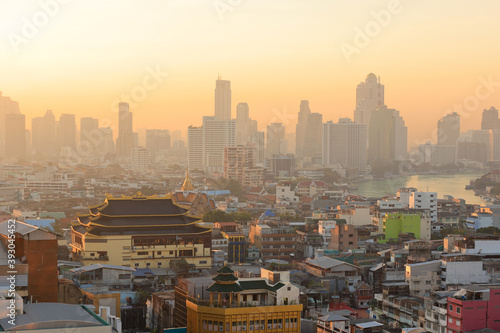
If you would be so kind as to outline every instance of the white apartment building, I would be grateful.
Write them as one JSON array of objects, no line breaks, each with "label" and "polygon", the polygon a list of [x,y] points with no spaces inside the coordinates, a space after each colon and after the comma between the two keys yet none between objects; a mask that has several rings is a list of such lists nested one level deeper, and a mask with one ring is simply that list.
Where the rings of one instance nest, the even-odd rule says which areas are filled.
[{"label": "white apartment building", "polygon": [[421,209],[430,211],[431,223],[437,223],[437,192],[420,192],[415,188],[403,188],[398,191],[398,196],[400,199],[400,201],[404,203],[406,207],[413,209]]},{"label": "white apartment building", "polygon": [[411,264],[406,264],[405,282],[409,284],[410,295],[420,297],[429,296],[431,292],[440,290],[441,280],[440,273],[441,275],[441,260],[433,260],[433,261]]},{"label": "white apartment building", "polygon": [[131,165],[133,170],[145,170],[149,169],[150,161],[150,156],[149,152],[146,148],[142,147],[138,146],[140,147],[136,147],[132,148],[131,155]]}]

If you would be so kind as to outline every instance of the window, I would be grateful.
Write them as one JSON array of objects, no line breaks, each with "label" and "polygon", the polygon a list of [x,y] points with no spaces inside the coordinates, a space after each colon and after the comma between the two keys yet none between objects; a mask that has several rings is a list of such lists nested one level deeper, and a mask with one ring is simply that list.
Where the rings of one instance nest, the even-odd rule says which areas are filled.
[{"label": "window", "polygon": [[173,255],[174,252],[173,251],[169,251],[169,254],[172,255]]},{"label": "window", "polygon": [[135,266],[136,268],[139,267],[139,263],[135,263]]},{"label": "window", "polygon": [[119,279],[129,279],[131,278],[131,274],[119,274]]},{"label": "window", "polygon": [[462,308],[458,307],[456,308],[456,312],[460,314],[461,313],[461,309]]},{"label": "window", "polygon": [[291,287],[287,287],[287,291],[291,291]]},{"label": "window", "polygon": [[150,263],[148,263],[150,262],[146,263],[146,267],[150,267]]},{"label": "window", "polygon": [[159,267],[161,267],[162,263],[160,262],[158,262],[157,265]]},{"label": "window", "polygon": [[453,311],[453,305],[449,305],[449,311]]},{"label": "window", "polygon": [[199,261],[199,263],[200,265],[205,264],[207,264],[207,261],[205,260],[203,261]]},{"label": "window", "polygon": [[148,252],[146,251],[141,251],[136,253],[139,255],[148,255]]},{"label": "window", "polygon": [[161,255],[161,251],[157,251],[157,255]]},{"label": "window", "polygon": [[95,253],[90,253],[90,256],[95,256]]}]

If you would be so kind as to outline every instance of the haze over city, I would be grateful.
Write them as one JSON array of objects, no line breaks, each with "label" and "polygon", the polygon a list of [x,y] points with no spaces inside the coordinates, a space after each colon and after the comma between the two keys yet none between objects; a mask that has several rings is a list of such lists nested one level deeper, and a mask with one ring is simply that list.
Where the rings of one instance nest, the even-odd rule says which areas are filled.
[{"label": "haze over city", "polygon": [[101,333],[495,333],[500,331],[500,141],[499,0],[425,0],[160,0],[60,0],[0,1],[0,332]]},{"label": "haze over city", "polygon": [[[2,2],[0,14],[0,32],[4,37],[0,42],[2,56],[0,86],[5,95],[11,96],[20,102],[22,110],[29,118],[42,115],[46,109],[52,109],[56,116],[65,113],[113,119],[110,104],[142,82],[148,68],[158,68],[169,75],[132,110],[136,113],[136,128],[157,127],[184,131],[188,125],[200,125],[200,117],[211,112],[213,101],[213,83],[218,74],[232,82],[233,112],[238,102],[248,102],[254,119],[259,120],[259,129],[264,129],[274,116],[273,110],[296,115],[301,99],[309,100],[313,111],[323,113],[326,120],[337,121],[339,117],[351,117],[355,106],[354,88],[370,71],[380,76],[389,90],[385,99],[401,112],[408,124],[410,147],[425,140],[432,134],[432,125],[457,103],[462,104],[465,97],[474,94],[480,76],[500,80],[497,63],[498,47],[494,44],[500,25],[495,15],[500,6],[496,1],[485,1],[480,5],[467,1],[399,1],[398,12],[390,15],[388,22],[348,63],[341,49],[341,43],[353,44],[357,28],[364,30],[366,25],[375,20],[371,13],[388,9],[387,1],[370,1],[363,4],[334,1],[236,1],[228,8],[217,9],[215,1],[196,0],[190,1],[139,2],[63,1],[57,13],[30,38],[15,47],[9,39],[9,33],[23,36],[24,18],[33,21],[33,16],[43,9],[37,1],[25,1],[21,7],[14,2]],[[497,93],[468,111],[470,117],[462,123],[463,129],[478,128],[480,111],[500,102]],[[286,130],[291,133],[296,118]]]}]

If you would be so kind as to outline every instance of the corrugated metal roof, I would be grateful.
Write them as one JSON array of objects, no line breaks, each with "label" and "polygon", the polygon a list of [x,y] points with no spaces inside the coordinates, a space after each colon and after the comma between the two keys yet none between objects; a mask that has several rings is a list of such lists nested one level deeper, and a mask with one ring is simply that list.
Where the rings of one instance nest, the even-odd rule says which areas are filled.
[{"label": "corrugated metal roof", "polygon": [[77,268],[71,269],[70,271],[74,273],[80,274],[81,273],[98,269],[102,268],[115,269],[120,270],[135,271],[135,269],[130,267],[120,266],[116,265],[100,264],[94,264],[92,265],[84,266]]},{"label": "corrugated metal roof", "polygon": [[[17,233],[24,235],[39,229],[40,228],[24,223],[25,222],[16,221],[14,230]],[[0,223],[0,233],[7,236],[9,235],[9,230],[8,228],[9,222],[7,221]]]}]

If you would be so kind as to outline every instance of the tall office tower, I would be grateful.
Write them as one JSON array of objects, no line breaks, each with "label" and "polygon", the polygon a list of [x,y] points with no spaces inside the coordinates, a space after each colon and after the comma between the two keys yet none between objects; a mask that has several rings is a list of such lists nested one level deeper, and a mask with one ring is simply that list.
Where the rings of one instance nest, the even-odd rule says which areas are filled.
[{"label": "tall office tower", "polygon": [[188,129],[188,170],[203,170],[203,128],[199,127],[189,126]]},{"label": "tall office tower", "polygon": [[50,157],[55,156],[58,152],[56,142],[56,124],[55,117],[51,110],[47,110],[43,117],[37,117],[32,119],[32,146],[35,154],[38,154],[46,157]]},{"label": "tall office tower", "polygon": [[267,126],[267,133],[266,152],[266,156],[270,159],[273,155],[278,154],[276,155],[286,154],[285,127],[282,123],[272,123]]},{"label": "tall office tower", "polygon": [[298,115],[298,121],[296,127],[296,155],[299,157],[303,157],[306,150],[305,142],[307,127],[308,118],[311,113],[309,106],[309,100],[302,100],[300,105],[300,109]]},{"label": "tall office tower", "polygon": [[327,167],[332,167],[339,164],[344,168],[355,169],[365,173],[367,164],[367,150],[366,139],[367,125],[355,123],[349,118],[341,118],[338,123],[328,122],[323,124],[322,139],[322,157],[323,165]]},{"label": "tall office tower", "polygon": [[500,129],[500,126],[499,113],[497,109],[493,107],[490,107],[490,109],[484,109],[482,115],[481,129],[484,130],[493,130]]},{"label": "tall office tower", "polygon": [[2,92],[0,92],[0,154],[6,153],[5,152],[6,126],[6,115],[13,114],[20,114],[19,103],[6,96],[2,96]]},{"label": "tall office tower", "polygon": [[163,151],[164,152],[171,147],[170,143],[171,139],[169,130],[148,129],[146,132],[146,148],[150,153],[151,157],[155,158],[155,155]]},{"label": "tall office tower", "polygon": [[395,109],[388,109],[385,105],[375,110],[371,115],[369,131],[368,162],[373,165],[378,164],[382,165],[391,163],[395,161],[407,159],[407,128],[403,119]]},{"label": "tall office tower", "polygon": [[321,146],[322,142],[322,114],[318,113],[311,113],[308,117],[305,136],[303,152],[303,157],[316,158],[321,158],[322,154]]},{"label": "tall office tower", "polygon": [[135,136],[133,132],[133,114],[129,110],[129,103],[119,103],[119,121],[118,136],[116,142],[116,152],[119,157],[130,157],[131,151],[135,144]]},{"label": "tall office tower", "polygon": [[448,114],[442,118],[438,122],[438,137],[437,139],[438,145],[451,145],[455,146],[460,135],[460,117],[458,113],[455,112]]},{"label": "tall office tower", "polygon": [[109,154],[114,154],[115,152],[115,144],[113,136],[113,132],[112,128],[108,127],[103,127],[99,128],[100,133],[101,131],[102,144],[97,146],[97,148],[100,153]]},{"label": "tall office tower", "polygon": [[59,119],[57,129],[58,145],[61,150],[68,149],[76,150],[76,122],[74,114],[62,114]]},{"label": "tall office tower", "polygon": [[14,114],[12,113],[5,116],[6,135],[5,144],[5,154],[7,158],[12,157],[22,158],[26,156],[26,136],[25,119],[25,115],[21,114]]},{"label": "tall office tower", "polygon": [[236,129],[236,145],[245,145],[248,141],[253,133],[257,131],[257,121],[250,118],[249,113],[249,108],[247,103],[239,103],[237,106]]},{"label": "tall office tower", "polygon": [[249,143],[253,144],[256,150],[256,163],[261,164],[263,164],[265,160],[265,132],[263,131],[256,131],[251,134],[249,139]]},{"label": "tall office tower", "polygon": [[89,117],[82,117],[80,124],[80,151],[87,153],[92,153],[96,151],[98,146],[102,144],[102,139],[101,134],[99,130],[98,123],[98,119],[93,118]]},{"label": "tall office tower", "polygon": [[222,173],[224,166],[223,162],[224,150],[225,147],[232,147],[236,146],[236,122],[233,120],[221,120],[214,117],[205,116],[203,119],[203,167],[206,172],[218,172]]},{"label": "tall office tower", "polygon": [[[367,132],[367,138],[370,138],[369,130],[370,132],[371,116],[373,111],[379,107],[384,106],[384,86],[380,82],[380,77],[378,78],[374,73],[369,73],[366,78],[365,82],[361,82],[356,89],[356,107],[354,113],[354,122],[368,125]],[[368,141],[368,146],[371,144]]]},{"label": "tall office tower", "polygon": [[225,80],[221,80],[219,76],[219,78],[216,82],[215,95],[215,118],[218,120],[231,120],[231,94],[230,81]]}]

